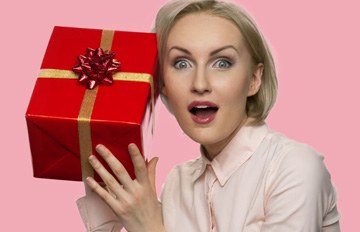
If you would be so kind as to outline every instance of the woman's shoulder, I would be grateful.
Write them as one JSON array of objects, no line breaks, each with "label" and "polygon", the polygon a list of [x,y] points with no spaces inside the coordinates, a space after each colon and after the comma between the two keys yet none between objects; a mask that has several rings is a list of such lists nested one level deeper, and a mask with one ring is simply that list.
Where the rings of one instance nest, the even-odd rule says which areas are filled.
[{"label": "woman's shoulder", "polygon": [[178,180],[181,178],[186,178],[188,177],[197,170],[201,168],[201,158],[199,155],[198,157],[175,165],[170,171],[167,177],[167,180],[171,179],[171,181]]},{"label": "woman's shoulder", "polygon": [[295,166],[300,169],[302,165],[307,166],[301,168],[309,168],[314,167],[310,165],[319,165],[323,163],[324,157],[322,153],[315,149],[312,145],[293,139],[282,133],[270,129],[267,139],[267,150],[272,151],[271,168],[275,168],[275,166],[283,166],[281,167],[290,166]]},{"label": "woman's shoulder", "polygon": [[265,202],[272,202],[273,205],[282,204],[290,199],[295,203],[299,204],[299,207],[309,213],[314,212],[314,206],[319,211],[324,219],[324,225],[329,225],[339,220],[339,215],[336,208],[337,200],[337,194],[336,189],[331,179],[331,176],[324,162],[324,156],[311,145],[289,138],[283,134],[275,132],[269,140],[270,148],[275,151],[270,163],[268,175],[266,180],[265,195]]},{"label": "woman's shoulder", "polygon": [[292,139],[281,133],[273,131],[273,135],[269,140],[269,146],[273,151],[273,155],[269,165],[269,182],[273,184],[277,182],[287,182],[287,184],[300,183],[307,191],[318,191],[322,189],[330,190],[332,186],[330,174],[324,162],[324,155],[309,144]]},{"label": "woman's shoulder", "polygon": [[170,170],[166,177],[165,181],[162,186],[162,192],[160,198],[162,202],[167,202],[167,200],[171,199],[179,195],[181,191],[187,191],[191,187],[192,179],[192,175],[195,171],[199,169],[201,164],[201,156],[184,162],[176,165]]}]

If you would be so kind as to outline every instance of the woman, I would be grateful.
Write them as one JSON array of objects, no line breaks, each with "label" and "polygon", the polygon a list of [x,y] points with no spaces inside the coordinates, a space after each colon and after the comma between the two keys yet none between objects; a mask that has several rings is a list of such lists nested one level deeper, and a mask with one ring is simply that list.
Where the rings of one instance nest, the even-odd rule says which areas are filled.
[{"label": "woman", "polygon": [[96,148],[118,176],[112,177],[92,156],[89,160],[107,185],[109,192],[90,178],[87,183],[94,192],[88,191],[87,196],[78,200],[79,210],[89,231],[119,231],[123,226],[129,231],[201,231],[219,231],[223,232],[242,231],[274,231],[279,232],[304,231],[308,232],[325,231],[340,231],[339,220],[336,204],[336,192],[331,182],[330,176],[323,162],[323,156],[308,145],[294,141],[279,133],[269,129],[264,121],[275,102],[277,89],[276,72],[271,54],[265,41],[252,19],[244,11],[234,4],[215,1],[186,1],[182,0],[171,2],[162,7],[157,16],[155,29],[158,39],[161,97],[168,109],[176,118],[183,131],[192,139],[200,144],[200,157],[174,167],[167,177],[159,202],[155,190],[155,169],[157,157],[146,164],[138,150],[133,144],[129,145],[129,151],[133,159],[137,178],[133,182],[122,166],[106,148],[100,145]]}]

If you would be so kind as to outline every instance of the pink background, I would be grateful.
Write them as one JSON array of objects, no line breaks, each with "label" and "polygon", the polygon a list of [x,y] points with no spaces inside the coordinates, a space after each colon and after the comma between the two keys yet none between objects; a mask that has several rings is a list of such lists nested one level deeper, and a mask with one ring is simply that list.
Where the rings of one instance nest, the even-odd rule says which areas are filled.
[{"label": "pink background", "polygon": [[[253,16],[271,45],[278,69],[279,91],[277,102],[266,122],[270,127],[294,139],[310,144],[325,156],[325,161],[338,192],[338,208],[341,214],[341,226],[343,231],[356,231],[360,192],[359,185],[359,153],[357,145],[359,136],[359,104],[356,100],[360,99],[359,83],[359,43],[360,39],[358,23],[360,19],[358,12],[359,4],[355,1],[283,1],[238,0]],[[84,194],[82,182],[58,181],[33,178],[30,154],[24,115],[30,98],[53,25],[111,29],[148,32],[152,27],[157,11],[166,0],[148,1],[107,1],[106,5],[101,6],[95,1],[71,0],[53,1],[15,1],[2,2],[1,27],[1,102],[1,133],[2,159],[0,171],[1,189],[0,205],[1,215],[1,231],[55,231],[85,231],[74,201]],[[156,133],[153,153],[160,157],[157,175],[157,187],[159,195],[165,177],[173,165],[198,156],[198,145],[188,139],[182,132],[173,118],[159,101],[156,110]]]}]

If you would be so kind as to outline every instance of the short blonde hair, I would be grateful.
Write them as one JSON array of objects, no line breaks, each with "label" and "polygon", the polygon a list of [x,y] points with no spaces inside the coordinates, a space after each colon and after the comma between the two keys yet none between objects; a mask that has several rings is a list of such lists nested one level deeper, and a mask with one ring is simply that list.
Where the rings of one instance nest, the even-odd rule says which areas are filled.
[{"label": "short blonde hair", "polygon": [[[181,17],[193,13],[205,12],[211,15],[221,17],[230,20],[238,27],[244,38],[253,60],[253,68],[259,63],[264,63],[264,68],[262,78],[262,83],[258,92],[254,95],[247,98],[246,107],[246,112],[248,116],[256,119],[252,124],[259,124],[263,123],[276,101],[277,91],[278,86],[274,61],[272,55],[263,35],[261,33],[254,21],[246,11],[239,6],[229,2],[225,2],[214,0],[174,0],[165,4],[159,11],[156,17],[155,26],[152,31],[157,34],[159,66],[159,85],[160,91],[163,84],[163,63],[166,53],[166,44],[171,29],[174,25]],[[163,101],[167,99],[162,96]],[[168,107],[168,103],[164,102]]]}]

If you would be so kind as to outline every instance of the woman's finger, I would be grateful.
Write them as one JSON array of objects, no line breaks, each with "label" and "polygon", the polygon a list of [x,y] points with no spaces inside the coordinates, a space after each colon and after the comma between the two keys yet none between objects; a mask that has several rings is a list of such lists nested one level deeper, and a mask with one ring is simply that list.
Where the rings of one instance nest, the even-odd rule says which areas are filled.
[{"label": "woman's finger", "polygon": [[86,180],[86,182],[90,188],[100,196],[111,208],[115,208],[117,203],[118,203],[116,199],[112,196],[98,183],[91,177],[87,177]]},{"label": "woman's finger", "polygon": [[130,143],[132,144],[129,144],[128,148],[134,167],[136,178],[139,182],[145,184],[149,184],[149,182],[147,170],[146,166],[145,161],[138,148],[134,143]]},{"label": "woman's finger", "polygon": [[156,194],[156,182],[155,184],[156,178],[156,166],[159,158],[158,157],[154,157],[147,163],[147,167],[149,179],[150,183],[154,193]]},{"label": "woman's finger", "polygon": [[[92,155],[90,156],[89,157],[89,161],[92,166],[104,182],[112,191],[116,196],[120,200],[127,196],[127,192],[123,189],[115,178],[108,172],[97,158],[93,155]],[[107,192],[106,190],[103,191]],[[99,184],[98,185],[101,187]]]},{"label": "woman's finger", "polygon": [[113,172],[117,178],[124,187],[124,189],[130,192],[134,192],[133,181],[123,165],[121,163],[111,152],[108,148],[101,144],[100,144],[96,146],[96,148],[97,152],[101,155],[110,167]]}]

